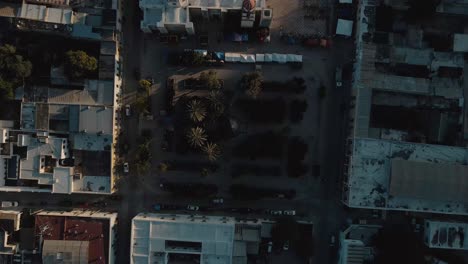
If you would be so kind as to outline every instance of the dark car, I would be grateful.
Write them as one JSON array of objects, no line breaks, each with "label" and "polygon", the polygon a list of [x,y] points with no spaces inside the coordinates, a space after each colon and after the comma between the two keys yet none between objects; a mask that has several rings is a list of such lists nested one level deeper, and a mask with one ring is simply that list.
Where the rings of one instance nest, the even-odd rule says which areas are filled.
[{"label": "dark car", "polygon": [[58,205],[61,206],[72,206],[73,204],[74,203],[70,200],[63,200],[59,202]]}]

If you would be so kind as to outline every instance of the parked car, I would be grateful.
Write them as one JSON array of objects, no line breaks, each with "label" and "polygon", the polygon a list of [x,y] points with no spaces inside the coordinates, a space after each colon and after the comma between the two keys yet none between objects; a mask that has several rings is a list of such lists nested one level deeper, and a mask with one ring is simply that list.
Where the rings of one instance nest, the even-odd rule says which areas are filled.
[{"label": "parked car", "polygon": [[285,215],[293,216],[297,214],[296,213],[295,210],[284,210],[283,213]]},{"label": "parked car", "polygon": [[124,169],[124,173],[129,173],[129,166],[128,162],[125,162],[123,165]]},{"label": "parked car", "polygon": [[341,67],[337,67],[336,70],[335,76],[336,82],[336,87],[341,87],[342,85],[342,69]]},{"label": "parked car", "polygon": [[273,242],[271,241],[269,241],[268,244],[267,252],[270,253],[272,252],[273,244]]},{"label": "parked car", "polygon": [[192,205],[188,205],[186,209],[192,211],[199,211],[200,207],[199,209],[199,206]]},{"label": "parked car", "polygon": [[212,198],[212,203],[215,204],[223,204],[224,203],[224,199],[222,198],[214,198],[213,200]]},{"label": "parked car", "polygon": [[2,201],[1,203],[1,207],[16,207],[18,206],[18,202],[14,201]]},{"label": "parked car", "polygon": [[289,250],[289,243],[290,245],[289,240],[288,240],[284,242],[286,243],[283,244],[283,250],[285,251]]},{"label": "parked car", "polygon": [[282,215],[283,213],[283,211],[279,210],[269,210],[269,214],[272,215]]},{"label": "parked car", "polygon": [[128,117],[132,114],[131,113],[130,105],[126,104],[128,105],[125,105],[125,112],[127,117]]},{"label": "parked car", "polygon": [[330,247],[334,247],[336,242],[336,240],[334,235],[331,235],[330,242]]}]

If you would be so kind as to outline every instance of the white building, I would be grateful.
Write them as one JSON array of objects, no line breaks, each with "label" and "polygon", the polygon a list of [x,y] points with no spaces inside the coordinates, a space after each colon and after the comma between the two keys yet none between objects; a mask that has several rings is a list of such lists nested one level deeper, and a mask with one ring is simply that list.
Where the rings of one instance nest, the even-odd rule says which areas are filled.
[{"label": "white building", "polygon": [[236,222],[233,217],[190,215],[146,214],[139,214],[132,220],[130,264],[146,263],[156,263],[166,264],[184,260],[196,263],[213,264],[247,264],[247,255],[258,255],[262,228],[261,222]]},{"label": "white building", "polygon": [[448,222],[435,221],[431,220],[426,220],[424,228],[424,243],[430,248],[447,249],[464,250],[468,250],[468,237],[466,236],[466,232],[468,229],[468,223]]},{"label": "white building", "polygon": [[232,263],[233,246],[234,241],[235,223],[234,218],[228,217],[200,216],[151,214],[147,215],[140,214],[135,217],[132,222],[131,249],[131,264],[146,263],[170,263],[169,261],[173,259],[194,257],[200,261],[199,263],[216,264],[228,264]]},{"label": "white building", "polygon": [[[456,132],[448,135],[449,123],[457,127],[465,127],[465,135],[468,130],[468,124],[462,120],[468,118],[463,91],[467,88],[463,81],[466,71],[462,53],[449,51],[437,51],[428,40],[423,39],[424,31],[417,26],[405,25],[406,34],[397,37],[398,33],[375,31],[378,1],[365,0],[360,2],[356,21],[356,60],[353,71],[353,102],[351,103],[349,137],[346,143],[346,152],[343,191],[343,202],[351,208],[362,208],[464,215],[468,215],[468,196],[465,191],[468,183],[468,148],[463,143],[463,133]],[[450,122],[447,113],[449,108],[456,109]],[[393,6],[396,10],[405,11],[408,6]],[[420,102],[430,106],[431,110],[422,110]],[[432,120],[418,117],[419,113],[425,116],[431,116]],[[392,25],[398,22],[386,21]],[[418,111],[422,111],[415,115],[409,115]]]},{"label": "white building", "polygon": [[339,248],[340,246],[338,264],[361,264],[368,263],[365,261],[372,261],[374,255],[374,251],[373,247],[371,243],[373,237],[379,230],[382,226],[370,225],[352,225],[344,231],[340,233],[339,242]]},{"label": "white building", "polygon": [[259,16],[259,24],[256,26],[267,27],[270,25],[272,17],[272,10],[266,7],[266,0],[140,0],[139,5],[143,12],[143,19],[141,22],[141,30],[146,33],[157,31],[161,33],[186,33],[190,35],[195,34],[195,27],[193,18],[201,18],[205,20],[216,19],[222,19],[226,13],[239,12],[241,17],[240,21],[226,21],[226,23],[239,23],[240,27],[251,28],[255,26],[256,16]]}]

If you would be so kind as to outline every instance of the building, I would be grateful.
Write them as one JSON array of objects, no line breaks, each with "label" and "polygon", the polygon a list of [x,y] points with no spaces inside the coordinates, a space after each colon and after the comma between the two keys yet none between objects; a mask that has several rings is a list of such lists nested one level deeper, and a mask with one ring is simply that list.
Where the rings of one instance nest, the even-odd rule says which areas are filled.
[{"label": "building", "polygon": [[374,248],[372,244],[372,239],[374,235],[376,235],[381,228],[381,226],[371,225],[352,225],[344,231],[340,233],[339,242],[340,249],[339,250],[339,257],[338,264],[357,264],[372,263],[374,256]]},{"label": "building", "polygon": [[238,222],[231,217],[189,215],[148,214],[139,214],[132,220],[131,247],[131,263],[180,263],[176,261],[191,261],[196,263],[219,264],[240,264],[247,263],[247,255],[258,255],[260,245],[262,224],[257,221],[246,221]]},{"label": "building", "polygon": [[464,250],[468,250],[468,239],[465,233],[468,227],[468,224],[464,223],[452,222],[445,222],[429,220],[426,220],[424,227],[424,242],[429,248],[444,249]]},{"label": "building", "polygon": [[12,255],[16,253],[18,244],[17,246],[18,241],[15,240],[14,235],[20,228],[20,223],[21,211],[5,211],[1,210],[0,213],[0,255]]},{"label": "building", "polygon": [[[430,26],[422,24],[428,22],[408,21],[405,15],[409,8],[404,1],[389,1],[387,5],[381,5],[376,1],[366,0],[359,3],[356,27],[356,61],[353,68],[353,86],[345,161],[343,192],[343,201],[348,207],[464,215],[468,214],[468,199],[463,189],[468,179],[468,112],[464,95],[468,89],[463,49],[459,41],[464,37],[457,35],[464,33],[464,26],[453,26],[468,18],[468,12],[452,16],[440,15],[443,9],[438,9]],[[442,1],[442,6],[451,1]]]},{"label": "building", "polygon": [[[272,10],[266,7],[266,0],[217,0],[213,1],[209,0],[140,0],[139,5],[143,13],[143,19],[140,26],[142,31],[146,33],[159,32],[163,34],[170,33],[185,33],[189,35],[195,34],[197,25],[195,21],[206,20],[212,20],[221,21],[235,25],[238,22],[238,28],[269,27],[272,17]],[[237,21],[233,20],[234,16]]]},{"label": "building", "polygon": [[117,217],[117,213],[100,213],[83,211],[61,212],[52,212],[40,212],[35,215],[35,228],[34,226],[35,247],[41,256],[43,263],[103,263],[115,263],[115,252],[114,248],[115,238],[115,231]]},{"label": "building", "polygon": [[[1,120],[0,128],[0,191],[22,191],[45,192],[69,194],[74,193],[96,193],[111,194],[114,188],[114,177],[115,149],[119,127],[119,109],[121,89],[121,75],[119,46],[120,41],[121,19],[117,0],[94,1],[90,0],[74,1],[27,0],[9,3],[0,7],[0,15],[11,17],[13,30],[40,32],[45,38],[52,35],[59,35],[64,38],[76,41],[84,41],[98,47],[99,53],[97,57],[99,67],[96,79],[71,80],[65,76],[63,67],[51,67],[50,72],[50,85],[30,83],[16,89],[16,98],[19,102],[19,120]],[[2,13],[2,8],[14,11]]]}]

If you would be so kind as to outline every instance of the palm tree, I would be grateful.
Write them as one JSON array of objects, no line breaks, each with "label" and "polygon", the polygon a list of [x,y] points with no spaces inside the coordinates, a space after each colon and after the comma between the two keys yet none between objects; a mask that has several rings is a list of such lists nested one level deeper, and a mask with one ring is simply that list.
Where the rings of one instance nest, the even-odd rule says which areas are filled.
[{"label": "palm tree", "polygon": [[212,90],[209,95],[208,98],[208,99],[210,102],[211,107],[217,117],[221,116],[224,112],[223,96],[222,92],[221,92],[217,90]]},{"label": "palm tree", "polygon": [[202,147],[205,143],[207,141],[207,137],[204,129],[200,127],[196,127],[190,129],[187,134],[187,138],[189,143],[192,147]]},{"label": "palm tree", "polygon": [[187,110],[191,119],[195,122],[200,122],[204,120],[207,114],[206,108],[205,107],[202,103],[201,101],[194,99],[195,100],[191,100],[188,104],[188,110]]},{"label": "palm tree", "polygon": [[209,160],[212,161],[216,161],[219,157],[221,153],[220,149],[218,144],[214,143],[207,143],[207,144],[203,146],[203,150],[207,155]]}]

